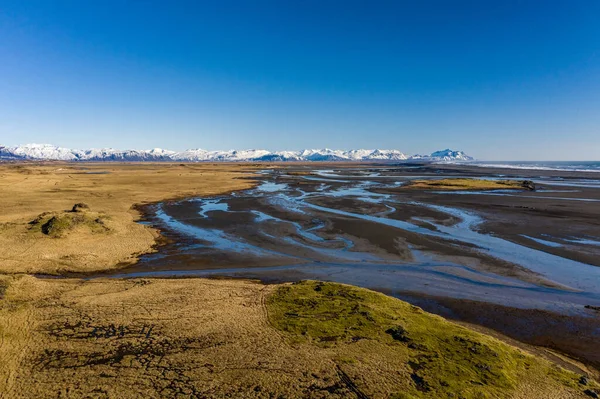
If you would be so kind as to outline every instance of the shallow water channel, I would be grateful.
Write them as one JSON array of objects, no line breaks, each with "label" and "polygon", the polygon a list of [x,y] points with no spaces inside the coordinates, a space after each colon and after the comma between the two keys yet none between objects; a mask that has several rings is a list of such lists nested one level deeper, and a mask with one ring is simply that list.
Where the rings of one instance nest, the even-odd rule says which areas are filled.
[{"label": "shallow water channel", "polygon": [[[519,308],[535,308],[570,314],[583,313],[583,305],[600,305],[600,267],[551,253],[550,249],[563,244],[525,235],[519,236],[536,245],[529,246],[506,237],[484,232],[480,228],[486,221],[484,215],[476,211],[440,204],[437,199],[448,195],[432,192],[425,197],[416,197],[401,187],[418,176],[405,176],[370,170],[337,172],[326,170],[294,175],[268,170],[261,174],[261,182],[256,188],[224,196],[160,203],[150,210],[149,222],[174,238],[175,243],[162,248],[158,253],[144,256],[134,270],[124,272],[114,277],[167,276],[227,276],[257,278],[267,281],[291,281],[303,279],[318,279],[353,284],[400,296],[412,293],[481,301]],[[508,199],[532,194],[518,192],[469,192],[469,197],[476,195],[508,195]],[[565,240],[564,245],[573,245],[576,241],[597,243],[598,237],[573,238],[570,243]]]}]

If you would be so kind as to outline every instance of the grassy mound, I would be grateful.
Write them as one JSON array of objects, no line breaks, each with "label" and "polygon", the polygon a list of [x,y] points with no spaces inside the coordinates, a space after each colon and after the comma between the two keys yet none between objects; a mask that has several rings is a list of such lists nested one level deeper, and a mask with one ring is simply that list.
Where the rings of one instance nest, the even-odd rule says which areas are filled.
[{"label": "grassy mound", "polygon": [[579,385],[578,376],[490,337],[469,330],[399,300],[367,290],[339,284],[306,281],[297,284],[280,286],[268,300],[269,318],[273,326],[288,333],[293,342],[315,344],[338,352],[341,363],[360,365],[364,369],[356,374],[365,376],[369,374],[369,368],[385,372],[381,364],[389,364],[388,368],[404,380],[404,386],[395,394],[397,398],[441,397],[474,398],[509,398],[524,385],[550,384],[585,396],[583,391],[591,387]]},{"label": "grassy mound", "polygon": [[106,232],[110,229],[105,225],[108,216],[89,211],[89,207],[85,204],[79,203],[73,206],[72,210],[58,213],[54,212],[46,212],[41,214],[35,219],[29,223],[33,232],[40,232],[45,235],[55,238],[63,237],[78,228],[84,228],[94,233],[99,233]]},{"label": "grassy mound", "polygon": [[500,180],[492,180],[465,178],[448,178],[450,179],[426,180],[415,180],[402,187],[417,189],[453,190],[487,190],[504,189],[527,190],[535,190],[535,185],[530,181]]}]

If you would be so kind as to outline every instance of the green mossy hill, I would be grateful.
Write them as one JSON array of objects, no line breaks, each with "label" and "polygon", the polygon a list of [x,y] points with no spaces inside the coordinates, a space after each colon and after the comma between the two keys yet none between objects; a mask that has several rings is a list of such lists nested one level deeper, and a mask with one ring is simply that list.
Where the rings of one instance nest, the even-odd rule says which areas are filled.
[{"label": "green mossy hill", "polygon": [[466,178],[450,178],[447,179],[415,180],[404,186],[404,188],[421,189],[450,190],[488,190],[505,189],[526,190],[535,191],[535,185],[533,182],[526,180],[522,181],[512,180],[493,180]]},{"label": "green mossy hill", "polygon": [[61,238],[78,229],[83,228],[93,233],[104,233],[110,230],[106,224],[108,217],[103,214],[89,211],[89,207],[83,203],[79,203],[74,205],[70,211],[58,212],[45,212],[41,214],[29,223],[31,232],[40,233],[53,238]]},{"label": "green mossy hill", "polygon": [[281,286],[268,299],[269,320],[274,327],[288,333],[291,342],[300,345],[307,344],[329,349],[336,354],[338,366],[344,367],[360,381],[354,384],[366,395],[373,386],[391,384],[396,388],[395,398],[511,398],[525,386],[553,386],[575,397],[587,397],[583,392],[591,387],[579,384],[579,376],[541,359],[525,353],[498,340],[447,321],[400,300],[371,291],[341,284],[307,281]]}]

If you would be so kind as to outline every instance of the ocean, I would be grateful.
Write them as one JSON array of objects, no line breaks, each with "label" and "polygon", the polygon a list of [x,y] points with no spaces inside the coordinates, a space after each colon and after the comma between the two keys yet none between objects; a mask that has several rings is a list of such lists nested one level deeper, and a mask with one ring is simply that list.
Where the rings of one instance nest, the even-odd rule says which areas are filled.
[{"label": "ocean", "polygon": [[469,164],[482,167],[497,167],[518,169],[556,170],[559,171],[575,171],[600,172],[600,161],[475,161],[473,162],[469,162]]}]

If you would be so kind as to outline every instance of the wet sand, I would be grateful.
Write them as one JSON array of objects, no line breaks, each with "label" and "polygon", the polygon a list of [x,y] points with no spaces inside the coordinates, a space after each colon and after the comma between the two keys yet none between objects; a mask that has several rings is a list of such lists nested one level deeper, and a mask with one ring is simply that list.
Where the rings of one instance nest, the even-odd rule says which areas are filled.
[{"label": "wet sand", "polygon": [[[422,305],[424,297],[435,298],[436,305],[426,309],[455,319],[481,324],[523,341],[552,347],[598,367],[599,355],[584,348],[597,340],[598,314],[585,306],[600,306],[600,176],[596,173],[500,169],[450,165],[392,165],[284,164],[280,169],[263,171],[258,188],[218,197],[182,200],[150,205],[145,208],[146,222],[160,229],[169,242],[155,254],[143,256],[138,264],[118,271],[115,277],[166,276],[222,276],[256,278],[269,282],[315,279],[337,281],[379,290]],[[537,191],[512,190],[453,192],[408,189],[404,186],[411,180],[449,177],[506,178],[534,180]],[[520,325],[528,325],[527,334],[520,334]]]},{"label": "wet sand", "polygon": [[501,332],[506,335],[519,341],[568,354],[573,358],[585,361],[596,369],[600,369],[600,348],[598,344],[598,331],[600,331],[600,313],[591,310],[587,315],[578,316],[555,313],[533,308],[515,308],[495,305],[484,301],[477,301],[461,300],[445,297],[435,297],[414,293],[404,293],[398,297],[420,307],[427,311],[438,314],[449,319],[466,321]]}]

